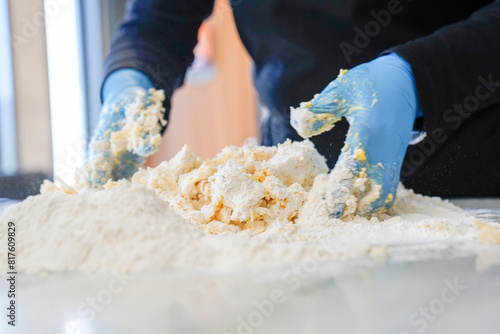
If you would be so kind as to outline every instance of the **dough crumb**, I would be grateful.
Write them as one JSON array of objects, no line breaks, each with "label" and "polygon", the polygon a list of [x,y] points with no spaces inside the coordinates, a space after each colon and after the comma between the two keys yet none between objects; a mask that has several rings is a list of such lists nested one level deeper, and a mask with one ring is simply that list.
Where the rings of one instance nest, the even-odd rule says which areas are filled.
[{"label": "dough crumb", "polygon": [[476,222],[477,232],[477,237],[481,242],[485,244],[496,245],[500,245],[500,230],[498,227],[486,224],[486,223],[479,221]]}]

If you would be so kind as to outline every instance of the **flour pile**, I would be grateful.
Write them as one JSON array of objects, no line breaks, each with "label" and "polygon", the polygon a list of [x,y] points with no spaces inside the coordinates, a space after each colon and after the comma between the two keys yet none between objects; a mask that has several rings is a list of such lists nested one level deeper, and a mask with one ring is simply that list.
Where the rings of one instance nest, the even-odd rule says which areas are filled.
[{"label": "flour pile", "polygon": [[[23,272],[56,272],[63,271],[106,272],[112,270],[131,272],[160,272],[176,268],[207,268],[216,269],[242,267],[251,268],[283,265],[308,259],[339,261],[373,257],[398,261],[411,261],[452,251],[456,255],[471,255],[480,247],[499,247],[500,233],[495,225],[483,223],[453,205],[438,198],[425,197],[400,187],[394,207],[387,212],[370,218],[352,215],[339,219],[330,218],[325,198],[329,187],[326,163],[310,141],[286,143],[277,147],[246,146],[226,148],[212,160],[203,161],[185,147],[172,159],[154,168],[142,169],[129,181],[108,182],[102,190],[58,186],[47,181],[42,188],[42,193],[8,209],[0,219],[0,244],[6,244],[8,222],[16,223],[18,271]],[[0,258],[7,258],[6,249],[1,247]],[[7,261],[0,261],[0,269],[5,271]],[[410,251],[398,252],[403,247]]]}]

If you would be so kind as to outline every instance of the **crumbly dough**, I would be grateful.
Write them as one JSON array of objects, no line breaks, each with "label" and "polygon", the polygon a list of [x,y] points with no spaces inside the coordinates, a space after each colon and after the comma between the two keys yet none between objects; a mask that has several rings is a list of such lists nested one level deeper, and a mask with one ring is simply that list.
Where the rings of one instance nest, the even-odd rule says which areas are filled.
[{"label": "crumbly dough", "polygon": [[355,215],[366,215],[371,209],[371,204],[379,198],[381,193],[382,187],[367,176],[366,168],[362,168],[355,176],[352,171],[352,166],[353,162],[351,158],[338,161],[334,169],[328,175],[324,182],[329,191],[325,191],[325,199],[329,212],[335,212],[338,207],[344,207],[339,218],[351,217]]},{"label": "crumbly dough", "polygon": [[114,155],[118,156],[127,151],[134,152],[138,154],[142,148],[150,146],[155,152],[161,142],[161,128],[166,126],[167,122],[164,118],[165,109],[164,111],[162,104],[165,99],[164,90],[149,89],[151,104],[145,107],[141,100],[145,98],[145,94],[139,93],[138,98],[128,108],[126,114],[126,124],[118,131],[111,133],[111,148]]},{"label": "crumbly dough", "polygon": [[[84,166],[76,171],[76,188],[86,188],[89,184],[89,180],[94,180],[101,184],[114,177],[113,172],[118,166],[129,165],[133,169],[131,173],[139,167],[146,158],[157,151],[162,138],[161,133],[162,128],[166,126],[164,102],[165,98],[163,90],[150,89],[147,96],[145,91],[138,90],[133,101],[127,105],[124,118],[117,119],[101,137],[90,144],[93,152]],[[122,105],[117,105],[109,111],[111,117],[122,109]],[[135,154],[138,159],[126,155]]]},{"label": "crumbly dough", "polygon": [[330,113],[314,113],[309,110],[309,107],[313,104],[310,102],[302,102],[298,108],[291,108],[290,113],[290,123],[300,136],[304,138],[309,138],[327,131],[331,130],[341,118],[337,117]]},{"label": "crumbly dough", "polygon": [[[400,185],[394,205],[389,211],[367,218],[359,215],[351,208],[352,213],[340,219],[332,217],[327,196],[331,191],[330,177],[324,159],[308,140],[300,143],[288,142],[278,147],[247,146],[226,148],[212,160],[203,161],[185,147],[172,159],[155,168],[143,169],[134,175],[132,182],[125,180],[107,182],[102,190],[86,188],[76,189],[66,185],[44,182],[44,195],[37,195],[7,209],[0,219],[0,244],[7,244],[7,222],[15,222],[19,240],[16,257],[20,258],[18,272],[28,273],[76,271],[87,272],[109,272],[113,270],[129,272],[162,272],[176,268],[199,268],[222,269],[275,267],[313,259],[317,261],[339,261],[370,258],[394,262],[419,261],[443,255],[468,256],[478,254],[478,267],[482,270],[495,263],[492,259],[499,259],[498,230],[493,224],[476,223],[477,219],[444,200],[418,195]],[[0,258],[6,258],[7,247],[0,247]],[[0,261],[0,270],[7,272],[7,261]],[[363,178],[360,174],[359,189],[363,187]],[[360,204],[353,198],[353,208]]]},{"label": "crumbly dough", "polygon": [[142,169],[132,178],[132,182],[144,184],[156,191],[157,196],[169,204],[174,210],[193,222],[201,229],[213,234],[224,233],[231,233],[247,229],[260,233],[266,230],[272,222],[287,223],[294,221],[317,175],[328,172],[325,158],[316,151],[312,142],[311,141],[295,142],[288,141],[276,147],[265,147],[249,145],[241,147],[231,146],[226,148],[212,160],[202,161],[185,146],[172,160],[162,163],[156,168]]},{"label": "crumbly dough", "polygon": [[[298,108],[290,107],[290,122],[292,126],[302,138],[309,138],[330,130],[334,127],[337,122],[341,120],[341,117],[336,117],[330,113],[313,113],[308,109],[313,105],[311,101],[300,103]],[[341,77],[349,71],[345,69],[340,69],[337,79]],[[338,105],[341,105],[347,101],[338,101]],[[317,97],[317,93],[313,99]]]},{"label": "crumbly dough", "polygon": [[500,245],[500,228],[485,223],[477,220],[476,225],[478,231],[477,238],[482,242],[486,244],[499,245]]},{"label": "crumbly dough", "polygon": [[359,147],[354,150],[354,159],[361,161],[365,161],[367,160],[365,151],[361,148],[360,149]]}]

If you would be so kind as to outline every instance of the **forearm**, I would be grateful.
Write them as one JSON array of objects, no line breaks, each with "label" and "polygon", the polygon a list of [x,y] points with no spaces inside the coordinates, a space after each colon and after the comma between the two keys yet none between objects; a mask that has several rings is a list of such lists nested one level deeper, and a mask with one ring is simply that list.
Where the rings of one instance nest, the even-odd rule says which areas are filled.
[{"label": "forearm", "polygon": [[496,1],[476,12],[464,21],[444,27],[430,35],[391,49],[411,64],[420,104],[423,112],[424,130],[431,130],[439,128],[446,132],[455,130],[474,113],[500,101],[500,1]]}]

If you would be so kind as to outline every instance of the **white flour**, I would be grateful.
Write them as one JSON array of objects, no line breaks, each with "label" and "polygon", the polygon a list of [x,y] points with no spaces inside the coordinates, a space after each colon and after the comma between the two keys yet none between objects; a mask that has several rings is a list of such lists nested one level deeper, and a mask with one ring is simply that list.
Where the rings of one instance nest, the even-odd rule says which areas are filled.
[{"label": "white flour", "polygon": [[[134,184],[124,180],[108,184],[105,190],[80,189],[77,195],[48,183],[44,188],[45,195],[38,195],[8,209],[0,219],[0,244],[6,245],[7,222],[16,223],[18,272],[56,272],[65,271],[104,272],[115,270],[134,272],[159,272],[175,268],[254,268],[266,266],[279,266],[308,259],[322,260],[342,260],[374,257],[394,261],[411,261],[439,255],[443,251],[459,256],[474,254],[481,246],[480,240],[492,244],[500,243],[499,231],[495,226],[477,224],[477,219],[441,199],[421,196],[400,187],[394,207],[387,213],[370,219],[351,215],[342,220],[329,218],[325,197],[327,176],[323,160],[309,142],[283,144],[279,149],[250,146],[242,148],[228,147],[213,160],[203,162],[186,148],[173,159],[156,168],[138,172],[133,179]],[[6,259],[6,247],[0,247],[0,258]],[[6,271],[6,260],[0,262],[0,270]]]}]

